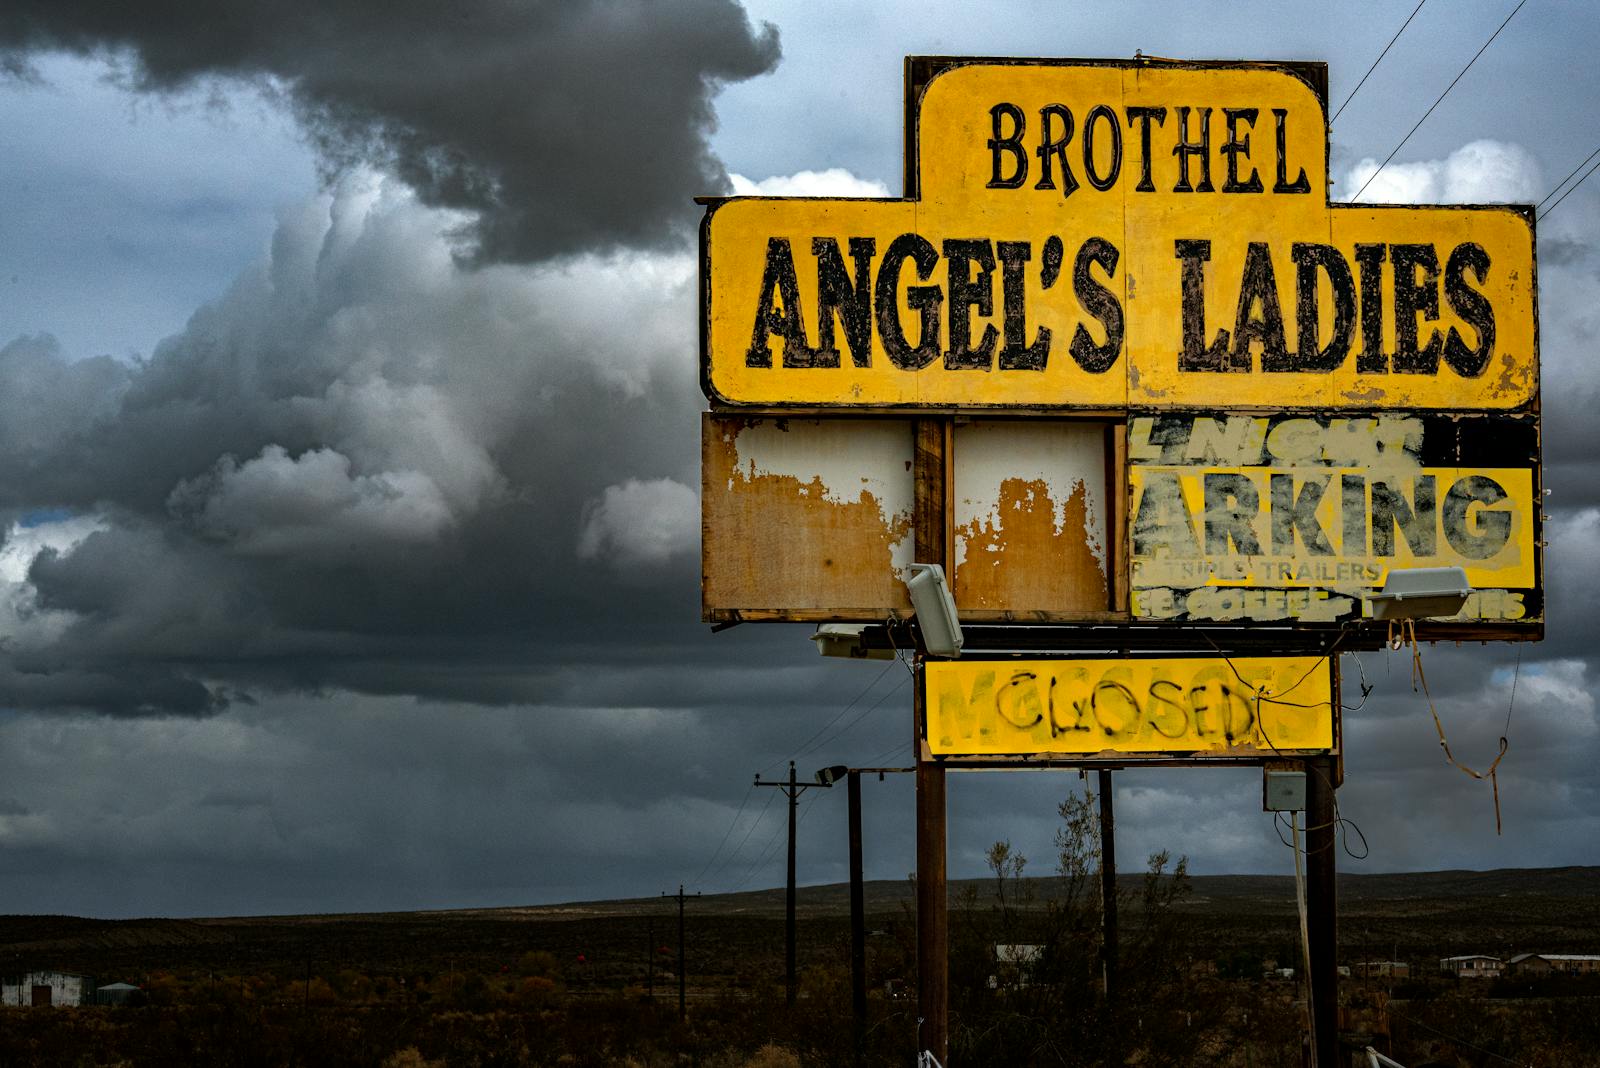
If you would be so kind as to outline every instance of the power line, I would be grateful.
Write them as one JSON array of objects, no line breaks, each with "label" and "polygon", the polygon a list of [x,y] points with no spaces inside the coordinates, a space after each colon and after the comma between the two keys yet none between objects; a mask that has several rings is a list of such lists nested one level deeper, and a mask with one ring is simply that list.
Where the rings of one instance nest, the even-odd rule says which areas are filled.
[{"label": "power line", "polygon": [[1330,122],[1330,126],[1337,121],[1339,117],[1378,66],[1401,35],[1424,5],[1427,0],[1420,0],[1415,8],[1391,39],[1368,70],[1338,109]]},{"label": "power line", "polygon": [[895,687],[885,693],[872,705],[859,714],[843,727],[826,738],[807,749],[802,749],[798,755],[805,755],[816,752],[826,745],[830,744],[845,733],[852,729],[868,715],[883,705],[885,701],[899,692],[907,682],[907,678],[901,678]]},{"label": "power line", "polygon": [[741,801],[737,810],[716,849],[698,874],[690,882],[695,885],[701,885],[701,880],[720,854],[730,837],[747,803],[754,791],[754,784],[752,783]]},{"label": "power line", "polygon": [[1462,69],[1389,155],[1352,198],[1352,202],[1357,201],[1371,183],[1386,167],[1455,86],[1525,4],[1528,0],[1519,0],[1517,5],[1472,58]]},{"label": "power line", "polygon": [[894,668],[896,662],[891,662],[860,691],[844,708],[797,747],[796,751],[762,768],[762,772],[767,772],[802,754],[807,747],[842,718]]},{"label": "power line", "polygon": [[1600,147],[1598,147],[1568,173],[1536,207],[1542,209],[1547,202],[1558,193],[1574,175],[1598,155],[1600,155]]},{"label": "power line", "polygon": [[[768,795],[767,800],[737,846],[727,856],[712,875],[718,875],[725,871],[742,850],[756,828],[760,824],[772,802],[774,795]],[[697,881],[697,885],[706,885]],[[750,790],[754,789],[753,783]]]},{"label": "power line", "polygon": [[1546,218],[1552,212],[1575,190],[1594,173],[1596,169],[1600,169],[1600,163],[1596,163],[1553,204],[1536,217],[1540,220]]}]

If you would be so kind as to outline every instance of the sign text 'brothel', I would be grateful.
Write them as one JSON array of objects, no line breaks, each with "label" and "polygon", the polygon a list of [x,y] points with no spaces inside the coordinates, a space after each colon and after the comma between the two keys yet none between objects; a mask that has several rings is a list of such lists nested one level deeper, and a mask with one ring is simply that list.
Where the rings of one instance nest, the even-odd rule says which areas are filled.
[{"label": "sign text 'brothel'", "polygon": [[1513,207],[1393,207],[1329,204],[1325,103],[1298,70],[1270,65],[970,61],[953,64],[930,80],[914,108],[915,199],[734,198],[712,205],[704,227],[704,384],[716,402],[759,406],[1128,408],[1518,409],[1536,397],[1533,234],[1530,217]]}]

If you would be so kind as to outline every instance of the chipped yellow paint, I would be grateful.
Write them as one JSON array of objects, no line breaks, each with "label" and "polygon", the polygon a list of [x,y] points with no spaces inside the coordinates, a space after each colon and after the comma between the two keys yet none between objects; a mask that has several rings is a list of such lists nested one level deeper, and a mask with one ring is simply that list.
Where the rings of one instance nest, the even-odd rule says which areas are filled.
[{"label": "chipped yellow paint", "polygon": [[937,756],[1078,756],[1160,754],[1269,757],[1279,753],[1329,752],[1335,745],[1331,668],[1323,657],[1028,660],[930,662],[925,665],[928,700],[927,743]]},{"label": "chipped yellow paint", "polygon": [[[916,111],[920,196],[917,200],[735,198],[712,205],[703,231],[705,284],[704,379],[709,396],[723,404],[870,407],[1254,408],[1468,410],[1521,408],[1537,398],[1534,238],[1530,215],[1513,207],[1381,207],[1328,204],[1325,104],[1289,69],[1264,65],[1211,66],[1138,62],[1087,64],[978,61],[950,67],[927,84]],[[1335,266],[1307,266],[1302,296],[1300,257],[1339,261],[1351,275],[1346,288],[1348,349],[1325,370],[1301,370],[1336,339]],[[924,242],[924,264],[889,254],[904,234]],[[1061,140],[1068,111],[1074,127],[1061,154],[1040,150],[1044,123]],[[822,257],[832,255],[828,303],[844,311],[822,312]],[[1223,330],[1231,340],[1213,359],[1204,353]],[[1203,151],[1179,151],[1183,130]],[[1121,147],[1120,166],[1112,165],[1113,129]],[[1247,274],[1257,284],[1240,309]],[[1002,185],[1026,167],[1016,189]]]}]

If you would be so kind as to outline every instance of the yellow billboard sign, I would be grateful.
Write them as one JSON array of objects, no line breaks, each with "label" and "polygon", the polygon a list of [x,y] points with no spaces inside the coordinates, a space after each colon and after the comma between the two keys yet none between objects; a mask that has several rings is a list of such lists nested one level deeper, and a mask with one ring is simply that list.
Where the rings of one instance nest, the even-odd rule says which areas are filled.
[{"label": "yellow billboard sign", "polygon": [[1533,417],[1391,414],[1347,417],[1195,415],[1134,415],[1127,428],[1131,614],[1135,619],[1176,621],[1336,623],[1371,616],[1370,599],[1394,568],[1461,566],[1474,593],[1454,621],[1535,626],[1542,616],[1537,424]]},{"label": "yellow billboard sign", "polygon": [[952,61],[922,86],[911,111],[912,195],[904,199],[731,198],[710,203],[703,228],[703,380],[709,397],[726,405],[981,408],[1516,409],[1533,401],[1537,384],[1532,211],[1514,207],[1373,207],[1329,203],[1325,102],[1301,65]]},{"label": "yellow billboard sign", "polygon": [[1074,758],[1187,756],[1240,758],[1332,752],[1336,746],[1332,669],[1327,657],[1190,658],[961,661],[926,662],[926,742],[934,756]]}]

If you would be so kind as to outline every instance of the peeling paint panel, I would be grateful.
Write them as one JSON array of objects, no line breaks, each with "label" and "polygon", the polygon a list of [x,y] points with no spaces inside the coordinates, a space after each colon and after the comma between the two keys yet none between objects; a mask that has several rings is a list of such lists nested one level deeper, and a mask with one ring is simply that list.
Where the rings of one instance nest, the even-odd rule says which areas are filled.
[{"label": "peeling paint panel", "polygon": [[1135,416],[1128,425],[1129,535],[1133,617],[1145,620],[1332,624],[1371,616],[1370,597],[1396,568],[1461,566],[1475,592],[1453,623],[1534,624],[1542,618],[1542,561],[1537,418],[1390,414],[1351,418],[1223,415]]},{"label": "peeling paint panel", "polygon": [[1057,617],[1106,611],[1108,596],[1108,509],[1106,497],[1107,439],[1105,424],[1061,421],[982,420],[954,428],[953,518],[955,541],[954,588],[959,609],[1051,614]]},{"label": "peeling paint panel", "polygon": [[1199,657],[1151,659],[1076,659],[930,662],[925,665],[928,709],[927,744],[935,756],[1128,757],[1137,761],[1141,756],[1251,757],[1260,759],[1336,751],[1337,735],[1332,668],[1327,657]]},{"label": "peeling paint panel", "polygon": [[731,417],[707,414],[702,423],[703,617],[719,612],[829,612],[843,619],[882,620],[892,612],[904,615],[910,608],[902,577],[912,558],[912,431],[909,419],[798,419]]}]

